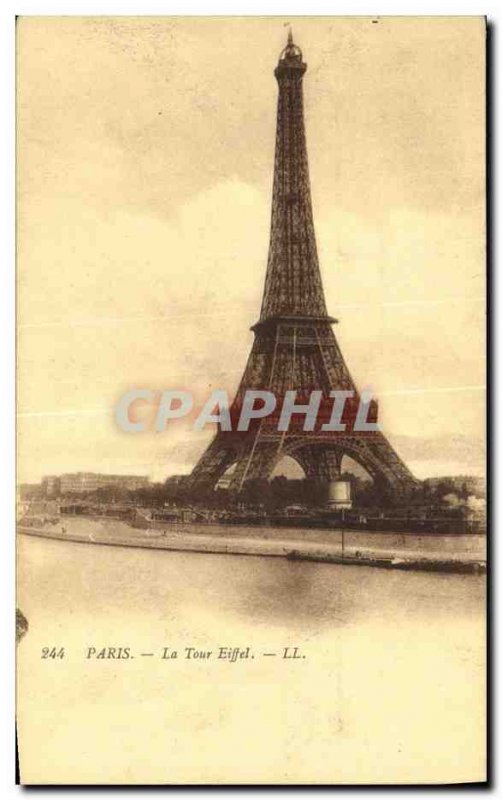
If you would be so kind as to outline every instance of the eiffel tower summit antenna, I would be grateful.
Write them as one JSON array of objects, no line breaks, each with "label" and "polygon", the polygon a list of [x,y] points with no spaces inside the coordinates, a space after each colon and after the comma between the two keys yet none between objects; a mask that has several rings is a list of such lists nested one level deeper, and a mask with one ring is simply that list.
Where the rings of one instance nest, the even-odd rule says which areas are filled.
[{"label": "eiffel tower summit antenna", "polygon": [[[338,390],[352,391],[354,408],[360,403],[359,394],[346,365],[332,327],[337,321],[328,314],[321,278],[313,219],[303,106],[303,78],[307,70],[300,47],[294,41],[290,26],[285,47],[281,52],[274,72],[278,85],[277,121],[269,251],[264,290],[259,319],[252,327],[255,338],[231,411],[235,416],[240,409],[247,389],[269,390],[280,402],[288,390],[296,390],[297,396],[308,399],[313,391],[322,391],[322,398],[330,398],[330,392]],[[385,489],[402,494],[415,487],[418,483],[380,430],[367,435],[350,429],[331,435],[317,427],[310,432],[295,424],[283,432],[262,420],[245,432],[219,430],[187,479],[187,488],[198,496],[213,489],[228,468],[235,464],[229,487],[239,491],[252,479],[269,479],[279,460],[286,455],[296,460],[309,478],[326,488],[326,502],[336,505],[340,496],[342,457],[347,455],[354,459]],[[377,404],[371,401],[369,418],[376,422]]]}]

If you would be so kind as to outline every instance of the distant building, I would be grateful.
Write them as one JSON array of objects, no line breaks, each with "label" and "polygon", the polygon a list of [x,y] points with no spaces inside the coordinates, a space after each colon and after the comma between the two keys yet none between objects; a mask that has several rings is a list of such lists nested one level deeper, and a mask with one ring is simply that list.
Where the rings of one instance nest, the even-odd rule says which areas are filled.
[{"label": "distant building", "polygon": [[19,501],[23,501],[41,498],[42,496],[42,488],[40,484],[31,484],[23,483],[18,486],[17,491],[17,496]]},{"label": "distant building", "polygon": [[60,476],[60,493],[61,495],[95,491],[99,488],[99,482],[97,474],[80,472],[73,474],[64,474]]},{"label": "distant building", "polygon": [[60,476],[45,476],[42,481],[42,488],[46,497],[94,492],[103,488],[114,488],[131,491],[149,486],[149,477],[134,475],[115,475],[86,472],[79,472],[75,473],[67,473]]},{"label": "distant building", "polygon": [[59,496],[60,492],[60,486],[61,482],[59,476],[45,476],[42,480],[41,484],[43,493],[45,497],[55,497]]}]

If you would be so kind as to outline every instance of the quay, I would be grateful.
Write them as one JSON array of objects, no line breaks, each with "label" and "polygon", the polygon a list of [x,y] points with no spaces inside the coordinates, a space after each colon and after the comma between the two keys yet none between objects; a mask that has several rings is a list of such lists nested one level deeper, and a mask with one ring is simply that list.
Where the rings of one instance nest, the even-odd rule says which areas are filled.
[{"label": "quay", "polygon": [[486,572],[486,535],[425,535],[394,533],[374,533],[361,530],[330,530],[287,528],[255,528],[239,526],[185,524],[167,526],[163,529],[137,529],[121,520],[86,517],[64,517],[42,525],[19,524],[17,531],[21,534],[82,543],[204,553],[281,557],[296,560],[307,560],[355,566],[371,566],[388,569],[475,573]]}]

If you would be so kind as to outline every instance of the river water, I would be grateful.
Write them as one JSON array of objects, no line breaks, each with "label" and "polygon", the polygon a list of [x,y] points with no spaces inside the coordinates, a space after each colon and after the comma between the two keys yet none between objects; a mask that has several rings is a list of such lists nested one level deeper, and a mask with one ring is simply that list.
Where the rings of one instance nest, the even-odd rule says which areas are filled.
[{"label": "river water", "polygon": [[[391,571],[271,558],[172,552],[76,543],[19,536],[18,603],[30,626],[18,649],[19,715],[22,779],[40,781],[50,768],[51,782],[107,783],[224,782],[399,782],[480,780],[484,769],[485,580],[483,576]],[[104,647],[129,648],[131,659],[87,659],[89,647],[99,653]],[[249,647],[253,657],[233,662],[217,658],[220,647]],[[43,647],[65,648],[62,659],[42,659]],[[187,648],[212,653],[208,658],[186,658]],[[283,659],[285,646],[298,655],[297,659]],[[164,659],[165,648],[179,658]]]}]

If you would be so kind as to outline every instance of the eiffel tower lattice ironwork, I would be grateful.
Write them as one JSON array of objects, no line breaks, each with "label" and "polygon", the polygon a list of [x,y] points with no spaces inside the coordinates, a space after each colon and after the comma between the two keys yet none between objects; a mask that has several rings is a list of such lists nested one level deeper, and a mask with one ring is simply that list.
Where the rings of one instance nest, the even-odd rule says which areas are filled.
[{"label": "eiffel tower lattice ironwork", "polygon": [[[280,55],[275,72],[279,87],[271,228],[268,263],[260,319],[253,327],[255,337],[251,352],[232,407],[233,418],[241,407],[245,391],[251,389],[269,390],[278,398],[283,398],[287,390],[297,389],[297,398],[308,397],[313,390],[322,390],[323,397],[328,398],[333,390],[354,391],[354,406],[359,403],[359,394],[344,361],[331,325],[338,321],[328,315],[321,278],[314,229],[304,123],[302,82],[307,66],[303,61],[302,53],[289,32],[287,45]],[[296,460],[309,478],[329,484],[340,479],[342,457],[346,454],[361,464],[374,479],[399,492],[407,491],[418,483],[382,433],[378,430],[368,435],[349,430],[331,436],[317,427],[308,433],[297,425],[282,433],[270,421],[262,420],[245,432],[219,430],[187,479],[187,487],[198,493],[213,489],[226,471],[234,464],[229,487],[239,490],[251,479],[269,478],[279,460],[287,454]],[[372,400],[369,419],[376,420],[377,404]]]}]

